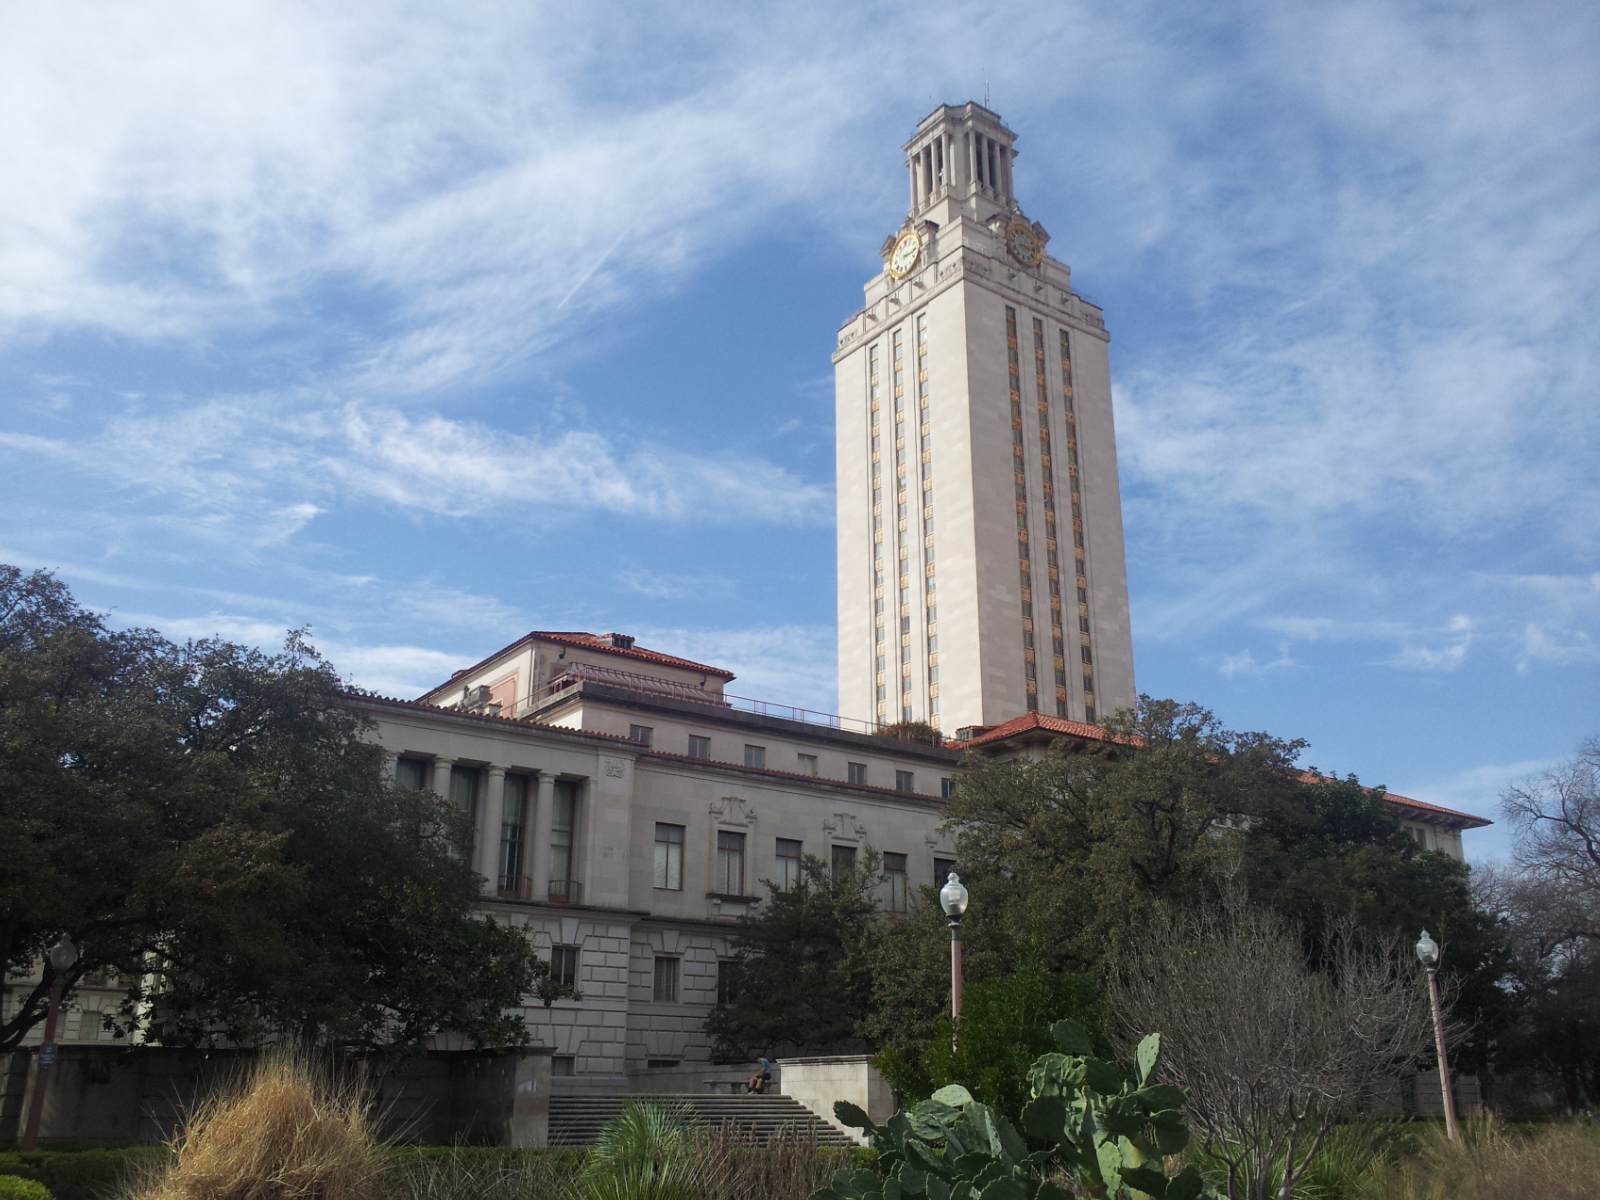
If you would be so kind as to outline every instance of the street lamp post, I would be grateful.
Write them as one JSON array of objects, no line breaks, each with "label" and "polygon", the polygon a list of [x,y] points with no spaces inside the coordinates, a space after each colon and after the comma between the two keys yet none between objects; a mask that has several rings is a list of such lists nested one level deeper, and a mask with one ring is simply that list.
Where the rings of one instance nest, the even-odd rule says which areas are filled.
[{"label": "street lamp post", "polygon": [[955,872],[950,872],[946,883],[939,893],[941,904],[948,917],[951,936],[951,996],[952,1048],[954,1050],[961,1011],[961,995],[962,973],[960,927],[961,919],[968,906],[969,894]]},{"label": "street lamp post", "polygon": [[1437,979],[1437,972],[1440,956],[1439,946],[1424,929],[1415,948],[1417,956],[1427,972],[1431,1010],[1434,1029],[1440,1086],[1448,1140],[1455,1141],[1458,1136],[1454,1100],[1447,1057],[1441,1008]]},{"label": "street lamp post", "polygon": [[69,936],[65,935],[48,953],[49,968],[53,974],[44,1035],[39,1050],[36,1072],[26,1122],[20,1144],[21,1150],[32,1150],[36,1148],[45,1092],[53,1073],[57,1051],[55,1038],[63,990],[62,980],[78,959],[78,953]]}]

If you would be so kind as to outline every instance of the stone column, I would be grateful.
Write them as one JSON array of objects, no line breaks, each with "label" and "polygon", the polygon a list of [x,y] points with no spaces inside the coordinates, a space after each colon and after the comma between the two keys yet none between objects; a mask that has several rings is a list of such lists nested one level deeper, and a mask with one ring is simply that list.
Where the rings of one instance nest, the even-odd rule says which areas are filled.
[{"label": "stone column", "polygon": [[385,750],[383,757],[383,778],[386,783],[393,784],[396,780],[397,774],[398,754]]},{"label": "stone column", "polygon": [[532,898],[541,901],[547,900],[550,875],[551,851],[551,831],[555,778],[549,772],[541,772],[538,778],[534,811],[527,836],[532,842]]},{"label": "stone column", "polygon": [[440,758],[434,760],[430,786],[433,791],[446,800],[450,799],[450,783],[451,761]]},{"label": "stone column", "polygon": [[491,896],[497,896],[500,842],[502,829],[506,770],[503,766],[491,765],[487,771],[487,787],[478,822],[476,854],[476,868],[485,881],[483,886],[484,894]]}]

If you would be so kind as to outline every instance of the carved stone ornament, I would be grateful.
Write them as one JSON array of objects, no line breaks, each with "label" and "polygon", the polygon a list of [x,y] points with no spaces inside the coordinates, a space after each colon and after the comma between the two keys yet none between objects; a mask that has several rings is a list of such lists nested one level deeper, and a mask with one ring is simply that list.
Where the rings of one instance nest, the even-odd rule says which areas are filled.
[{"label": "carved stone ornament", "polygon": [[735,797],[725,797],[710,802],[709,811],[715,821],[720,824],[732,826],[753,826],[758,819],[755,811],[745,800]]},{"label": "carved stone ornament", "polygon": [[620,778],[624,777],[626,773],[626,764],[620,760],[606,759],[603,763],[604,774],[609,777]]},{"label": "carved stone ornament", "polygon": [[846,840],[865,841],[868,835],[865,826],[861,824],[852,813],[837,813],[824,821],[823,828],[831,837]]}]

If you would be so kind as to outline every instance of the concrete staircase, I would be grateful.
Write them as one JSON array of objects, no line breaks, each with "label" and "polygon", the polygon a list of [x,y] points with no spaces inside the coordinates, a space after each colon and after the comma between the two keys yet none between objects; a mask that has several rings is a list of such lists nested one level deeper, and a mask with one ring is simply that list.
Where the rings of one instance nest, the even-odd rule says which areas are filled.
[{"label": "concrete staircase", "polygon": [[698,1120],[713,1127],[728,1124],[762,1144],[784,1127],[804,1130],[814,1126],[818,1145],[847,1146],[855,1144],[840,1128],[820,1118],[791,1097],[779,1095],[629,1094],[625,1095],[555,1095],[550,1098],[549,1133],[551,1146],[583,1146],[592,1144],[604,1125],[621,1114],[628,1100],[682,1105]]}]

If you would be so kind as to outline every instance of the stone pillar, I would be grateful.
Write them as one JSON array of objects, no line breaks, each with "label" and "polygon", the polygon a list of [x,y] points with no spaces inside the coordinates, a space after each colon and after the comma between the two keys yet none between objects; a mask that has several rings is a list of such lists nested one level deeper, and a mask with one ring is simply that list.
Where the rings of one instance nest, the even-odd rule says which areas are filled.
[{"label": "stone pillar", "polygon": [[485,881],[483,887],[484,895],[497,896],[501,833],[502,829],[506,770],[503,766],[491,765],[487,771],[487,786],[478,824],[476,854],[476,868]]},{"label": "stone pillar", "polygon": [[397,773],[398,754],[385,750],[383,757],[383,775],[385,782],[392,784],[396,781]]},{"label": "stone pillar", "polygon": [[450,760],[440,759],[434,759],[430,785],[431,789],[442,798],[448,800],[450,796],[450,780],[451,764]]},{"label": "stone pillar", "polygon": [[508,1133],[508,1144],[514,1148],[543,1148],[549,1145],[548,1129],[552,1062],[548,1048],[516,1059],[512,1112]]},{"label": "stone pillar", "polygon": [[548,899],[551,856],[551,832],[555,779],[551,773],[543,772],[538,777],[535,806],[527,837],[531,838],[532,850],[532,898],[541,901]]}]

